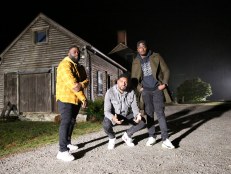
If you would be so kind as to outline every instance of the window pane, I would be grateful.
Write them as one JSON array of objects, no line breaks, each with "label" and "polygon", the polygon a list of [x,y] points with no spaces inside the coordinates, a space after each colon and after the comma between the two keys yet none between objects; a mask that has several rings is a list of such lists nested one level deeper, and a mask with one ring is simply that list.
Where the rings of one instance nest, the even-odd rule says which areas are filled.
[{"label": "window pane", "polygon": [[41,42],[46,42],[46,32],[36,32],[36,43]]},{"label": "window pane", "polygon": [[102,73],[98,71],[98,94],[103,94],[103,80]]},{"label": "window pane", "polygon": [[111,79],[109,74],[108,77],[108,85],[107,89],[110,89],[111,85]]}]

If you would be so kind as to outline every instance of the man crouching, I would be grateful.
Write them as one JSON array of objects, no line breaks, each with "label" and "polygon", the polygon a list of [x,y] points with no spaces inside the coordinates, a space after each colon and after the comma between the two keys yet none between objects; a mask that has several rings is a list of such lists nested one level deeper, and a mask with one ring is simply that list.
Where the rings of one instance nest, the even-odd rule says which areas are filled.
[{"label": "man crouching", "polygon": [[[116,85],[115,85],[107,91],[104,102],[104,111],[105,117],[102,124],[105,132],[109,137],[109,140],[108,149],[113,149],[115,145],[115,141],[116,139],[115,134],[112,127],[118,124],[122,124],[125,125],[132,124],[133,126],[126,131],[123,135],[122,138],[126,143],[129,146],[134,146],[134,142],[133,144],[131,138],[134,133],[138,131],[145,126],[145,119],[141,117],[141,114],[139,113],[139,109],[137,105],[136,96],[134,91],[129,91],[127,90],[128,80],[128,76],[125,74],[121,74],[118,79]],[[133,114],[128,114],[131,106]]]}]

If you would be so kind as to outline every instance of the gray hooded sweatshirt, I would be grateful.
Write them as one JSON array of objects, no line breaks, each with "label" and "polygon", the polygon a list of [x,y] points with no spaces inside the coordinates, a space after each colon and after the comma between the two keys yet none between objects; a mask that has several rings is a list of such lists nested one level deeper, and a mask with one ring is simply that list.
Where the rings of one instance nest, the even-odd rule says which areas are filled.
[{"label": "gray hooded sweatshirt", "polygon": [[104,103],[104,116],[111,120],[113,125],[117,124],[111,119],[115,116],[115,114],[124,116],[125,117],[127,116],[129,112],[129,108],[131,107],[133,112],[134,118],[135,120],[139,113],[139,109],[137,105],[136,95],[135,94],[133,90],[128,92],[126,91],[125,90],[123,94],[119,92],[118,85],[116,84],[106,92]]}]

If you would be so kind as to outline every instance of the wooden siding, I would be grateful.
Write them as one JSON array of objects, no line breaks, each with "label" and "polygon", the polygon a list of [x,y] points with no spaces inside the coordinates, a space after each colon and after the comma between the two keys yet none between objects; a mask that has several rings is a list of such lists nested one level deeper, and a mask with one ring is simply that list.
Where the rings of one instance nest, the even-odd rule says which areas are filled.
[{"label": "wooden siding", "polygon": [[[19,71],[26,71],[39,69],[52,68],[52,65],[57,64],[65,57],[67,56],[67,53],[70,46],[75,45],[83,47],[82,41],[73,40],[73,39],[65,35],[58,29],[47,23],[41,18],[33,24],[29,30],[25,32],[22,36],[7,52],[3,57],[3,59],[0,70],[0,109],[4,108],[3,107],[4,97],[4,72],[6,71],[10,72],[12,69],[12,72]],[[49,41],[48,43],[32,44],[32,35],[33,33],[31,29],[41,27],[46,27],[49,26],[49,30],[48,33]],[[85,65],[84,58],[81,58],[80,63]]]},{"label": "wooden siding", "polygon": [[[67,56],[68,50],[70,46],[76,45],[82,47],[86,46],[82,39],[73,39],[70,35],[64,34],[67,30],[65,32],[56,25],[52,25],[52,23],[47,23],[44,19],[40,18],[21,36],[8,51],[4,54],[2,63],[0,66],[0,111],[3,107],[4,97],[4,72],[15,72],[30,71],[49,68],[54,72],[54,66],[58,65],[63,58]],[[90,51],[85,49],[85,50],[81,52],[81,56],[80,63],[86,68],[86,72],[89,80],[90,81],[89,86],[86,90],[87,96],[90,99],[101,97],[105,95],[107,88],[107,74],[110,75],[114,85],[118,77],[123,71],[110,63],[106,60]],[[24,99],[28,96],[28,100],[19,100],[22,106],[21,109],[29,108],[27,110],[32,112],[36,110],[42,111],[41,106],[37,106],[35,102],[43,102],[41,98],[40,101],[36,101],[33,98],[35,94],[36,88],[35,88],[27,93],[22,93]],[[48,32],[48,37],[49,43],[44,43],[34,44],[32,41],[33,29],[43,27],[49,27]],[[37,83],[32,76],[28,78],[28,83],[24,78],[25,82],[23,80],[23,75],[20,75],[19,80],[19,91],[27,89],[25,85],[32,85]],[[103,95],[101,96],[97,94],[97,71],[102,72],[103,76]],[[58,113],[58,107],[56,101],[55,102],[56,97],[54,93],[49,100],[51,101],[50,106],[52,107],[44,109],[48,111],[52,110],[53,113]],[[44,86],[49,87],[50,91],[54,87],[51,82],[46,82],[50,84],[44,84]],[[51,76],[51,81],[53,82],[55,76]],[[33,102],[35,104],[30,106],[29,102]],[[85,57],[81,58],[83,54]],[[37,88],[40,86],[37,84]]]},{"label": "wooden siding", "polygon": [[[113,82],[114,85],[117,79],[118,79],[119,69],[115,66],[111,64],[105,60],[96,55],[92,55],[91,58],[92,66],[93,84],[93,91],[94,99],[105,96],[107,89],[107,79],[105,71],[109,75],[111,75],[111,79]],[[103,76],[103,95],[98,95],[98,82],[97,73],[98,71],[102,72]]]},{"label": "wooden siding", "polygon": [[44,73],[40,74],[32,74],[20,75],[19,78],[19,94],[20,102],[19,106],[20,108],[20,112],[50,112],[52,111],[51,104],[51,74],[49,73]]},{"label": "wooden siding", "polygon": [[4,76],[4,99],[5,103],[10,101],[11,104],[17,105],[17,73],[13,72],[15,73],[5,73]]}]

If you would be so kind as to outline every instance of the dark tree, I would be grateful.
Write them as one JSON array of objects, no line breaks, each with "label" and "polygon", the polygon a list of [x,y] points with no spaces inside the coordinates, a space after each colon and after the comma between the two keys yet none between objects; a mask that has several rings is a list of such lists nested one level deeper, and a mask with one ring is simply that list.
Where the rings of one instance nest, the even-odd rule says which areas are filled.
[{"label": "dark tree", "polygon": [[194,78],[192,79],[188,79],[181,84],[180,85],[177,89],[177,98],[179,99],[183,97],[184,97],[185,101],[205,101],[207,97],[208,97],[212,95],[211,85],[208,83],[201,81],[201,79],[199,78]]}]

